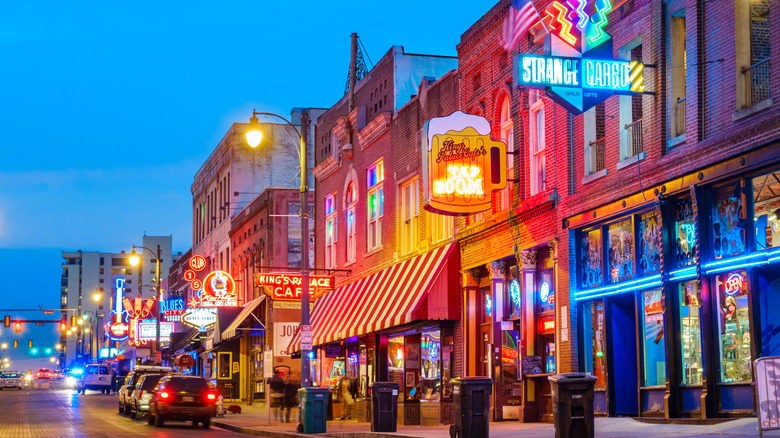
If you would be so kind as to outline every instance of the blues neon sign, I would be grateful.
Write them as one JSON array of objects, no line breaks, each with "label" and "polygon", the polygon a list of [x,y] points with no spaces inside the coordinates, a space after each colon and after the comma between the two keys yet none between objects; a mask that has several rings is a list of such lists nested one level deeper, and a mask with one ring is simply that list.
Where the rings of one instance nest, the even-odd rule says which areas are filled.
[{"label": "blues neon sign", "polygon": [[608,21],[606,14],[613,8],[610,0],[568,0],[564,2],[556,0],[540,15],[549,35],[545,38],[545,55],[516,54],[513,73],[515,86],[528,88],[545,89],[552,99],[574,114],[581,114],[614,94],[635,94],[644,92],[643,73],[644,66],[641,62],[613,59],[613,49],[612,38],[604,29]]}]

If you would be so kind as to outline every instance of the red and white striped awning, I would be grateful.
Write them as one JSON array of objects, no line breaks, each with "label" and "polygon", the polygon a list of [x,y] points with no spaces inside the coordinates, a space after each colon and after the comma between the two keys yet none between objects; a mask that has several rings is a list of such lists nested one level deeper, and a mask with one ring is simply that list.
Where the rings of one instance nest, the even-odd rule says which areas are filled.
[{"label": "red and white striped awning", "polygon": [[[457,275],[456,244],[452,243],[399,263],[369,276],[340,287],[322,296],[316,302],[311,315],[312,345],[319,345],[373,332],[423,319],[457,319],[457,300],[448,300],[450,286],[457,288]],[[296,330],[288,351],[300,351],[300,332]]]}]

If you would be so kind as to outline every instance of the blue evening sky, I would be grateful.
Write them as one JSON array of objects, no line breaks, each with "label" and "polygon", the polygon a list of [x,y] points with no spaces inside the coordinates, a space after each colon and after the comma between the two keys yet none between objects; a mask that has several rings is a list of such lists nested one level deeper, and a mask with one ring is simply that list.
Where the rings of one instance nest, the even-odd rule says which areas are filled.
[{"label": "blue evening sky", "polygon": [[[61,250],[113,251],[128,250],[144,235],[173,235],[174,251],[186,251],[191,245],[191,185],[194,175],[232,123],[248,121],[252,108],[287,115],[293,106],[329,107],[343,95],[349,64],[350,32],[357,32],[374,63],[393,45],[402,45],[408,53],[455,55],[460,35],[494,5],[495,1],[428,1],[396,0],[389,2],[343,1],[221,1],[112,2],[3,0],[0,4],[0,235],[0,274],[5,278],[0,309],[58,307]],[[54,344],[57,335],[54,327],[30,329],[20,337],[0,325],[0,341],[32,338],[37,345]],[[13,368],[26,369],[44,365],[42,360],[29,358],[26,348],[12,352]],[[40,319],[41,314],[10,314]]]}]

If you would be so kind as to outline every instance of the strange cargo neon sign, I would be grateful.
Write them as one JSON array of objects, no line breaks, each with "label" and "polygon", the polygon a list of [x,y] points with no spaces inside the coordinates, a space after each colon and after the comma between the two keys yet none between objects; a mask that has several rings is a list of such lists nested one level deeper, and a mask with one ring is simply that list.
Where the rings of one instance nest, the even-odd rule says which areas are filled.
[{"label": "strange cargo neon sign", "polygon": [[516,54],[513,73],[515,87],[545,89],[553,100],[575,115],[582,113],[615,94],[638,94],[644,92],[643,73],[644,65],[637,61],[613,59],[613,39],[604,29],[608,22],[607,15],[613,8],[610,0],[556,0],[540,15],[548,33],[545,42],[545,55]]}]

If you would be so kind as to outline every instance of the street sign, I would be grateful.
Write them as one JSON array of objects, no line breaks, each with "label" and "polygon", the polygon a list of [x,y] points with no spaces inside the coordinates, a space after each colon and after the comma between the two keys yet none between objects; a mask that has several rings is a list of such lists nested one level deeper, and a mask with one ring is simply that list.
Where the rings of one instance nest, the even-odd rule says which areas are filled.
[{"label": "street sign", "polygon": [[310,351],[312,348],[312,334],[310,325],[300,325],[301,336],[301,351]]},{"label": "street sign", "polygon": [[37,326],[45,326],[45,322],[39,321],[38,321],[34,324]]},{"label": "street sign", "polygon": [[263,374],[264,378],[269,378],[273,377],[273,350],[265,350],[264,353]]},{"label": "street sign", "polygon": [[54,311],[52,310],[43,310],[43,314],[46,315],[53,315],[54,313]]}]

